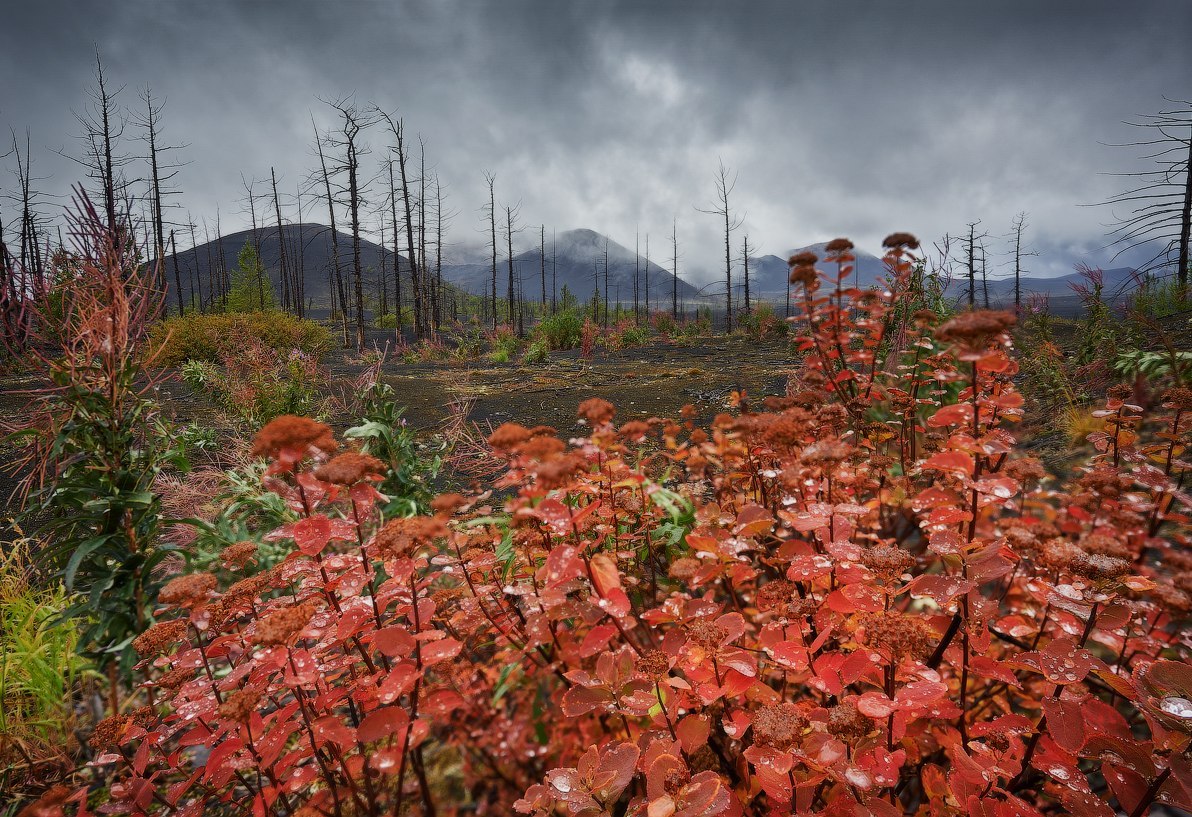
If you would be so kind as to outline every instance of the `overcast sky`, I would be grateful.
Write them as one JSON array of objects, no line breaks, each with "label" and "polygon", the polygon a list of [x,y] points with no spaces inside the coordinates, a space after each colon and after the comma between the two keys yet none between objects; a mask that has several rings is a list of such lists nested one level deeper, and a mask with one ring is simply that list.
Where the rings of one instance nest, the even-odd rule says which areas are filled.
[{"label": "overcast sky", "polygon": [[[1065,1],[817,2],[704,2],[700,0],[442,0],[438,2],[218,2],[40,0],[10,4],[0,27],[0,127],[30,134],[42,188],[61,194],[80,171],[53,151],[79,152],[73,113],[85,110],[97,46],[120,103],[135,108],[144,84],[165,101],[165,139],[186,144],[178,201],[198,220],[221,212],[224,231],[247,226],[240,175],[266,180],[273,165],[284,193],[295,189],[314,166],[310,114],[324,127],[335,122],[320,98],[349,96],[396,111],[424,140],[456,214],[449,237],[459,245],[482,241],[484,170],[495,173],[498,202],[520,202],[523,222],[552,231],[588,226],[632,247],[635,231],[650,232],[656,260],[677,217],[682,271],[696,280],[716,268],[720,238],[715,218],[696,211],[714,196],[713,175],[720,159],[739,176],[732,200],[758,252],[781,254],[794,247],[845,234],[872,251],[891,230],[909,230],[930,241],[980,218],[997,252],[1016,212],[1029,213],[1028,242],[1041,253],[1029,264],[1036,273],[1067,273],[1077,257],[1104,264],[1108,209],[1084,207],[1118,191],[1121,181],[1102,174],[1136,167],[1136,150],[1105,146],[1133,137],[1121,121],[1163,108],[1163,96],[1192,99],[1192,2]],[[387,142],[378,127],[367,135],[376,162]],[[325,220],[325,210],[312,210],[307,220]]]}]

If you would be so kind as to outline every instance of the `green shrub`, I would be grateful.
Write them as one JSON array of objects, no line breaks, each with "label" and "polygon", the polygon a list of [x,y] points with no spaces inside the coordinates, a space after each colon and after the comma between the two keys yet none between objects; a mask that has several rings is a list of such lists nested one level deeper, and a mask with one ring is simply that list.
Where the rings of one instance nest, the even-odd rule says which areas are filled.
[{"label": "green shrub", "polygon": [[278,416],[285,414],[318,415],[321,409],[321,392],[326,380],[315,359],[294,348],[284,353],[251,341],[235,355],[224,358],[221,365],[199,360],[189,360],[183,363],[180,372],[184,381],[197,391],[209,395],[225,410],[251,425],[259,426]]},{"label": "green shrub", "polygon": [[330,331],[321,324],[310,320],[301,319],[284,312],[273,311],[207,314],[192,314],[170,318],[155,325],[150,334],[150,354],[157,365],[169,367],[179,365],[187,360],[219,363],[238,354],[246,345],[257,343],[279,352],[297,349],[317,359],[334,345]]},{"label": "green shrub", "polygon": [[550,350],[567,350],[576,348],[580,346],[583,324],[583,319],[575,310],[566,309],[545,317],[536,328],[534,334],[545,340]]},{"label": "green shrub", "polygon": [[523,363],[530,364],[538,364],[545,363],[549,357],[549,352],[547,340],[540,338],[533,341],[529,346],[523,358]]},{"label": "green shrub", "polygon": [[434,494],[431,484],[440,472],[442,464],[441,452],[429,453],[426,446],[418,442],[415,434],[403,418],[404,408],[397,404],[392,386],[378,380],[373,385],[366,397],[364,415],[360,423],[344,432],[346,438],[360,441],[360,450],[381,460],[386,466],[385,478],[377,487],[388,499],[385,509],[385,516],[409,516],[428,512]]},{"label": "green shrub", "polygon": [[[397,315],[393,311],[375,316],[373,322],[373,326],[378,329],[397,329]],[[403,308],[401,312],[402,322],[402,327],[411,327],[413,324],[413,315],[412,308]]]},{"label": "green shrub", "polygon": [[766,302],[760,302],[751,311],[740,316],[738,320],[738,328],[753,339],[758,340],[775,337],[784,337],[788,332],[788,324],[776,314],[772,305]]},{"label": "green shrub", "polygon": [[490,334],[489,339],[492,347],[489,356],[493,363],[506,363],[513,359],[519,352],[522,342],[510,329],[503,327]]},{"label": "green shrub", "polygon": [[1151,319],[1162,319],[1185,314],[1189,306],[1188,293],[1180,284],[1177,277],[1165,277],[1156,279],[1147,279],[1130,294],[1129,301],[1130,311]]},{"label": "green shrub", "polygon": [[212,511],[193,515],[182,523],[194,529],[194,536],[185,549],[188,570],[194,572],[210,572],[220,577],[222,586],[226,586],[243,577],[243,570],[229,571],[222,565],[220,557],[226,547],[245,541],[255,541],[258,546],[251,572],[268,569],[283,560],[293,548],[287,540],[272,540],[261,535],[259,531],[267,531],[295,521],[298,517],[281,496],[265,487],[265,464],[260,460],[222,471],[218,476]]},{"label": "green shrub", "polygon": [[60,583],[40,587],[31,581],[27,560],[31,541],[20,539],[0,559],[0,791],[15,792],[23,782],[12,771],[22,767],[30,777],[36,777],[39,765],[57,760],[77,746],[73,733],[76,719],[74,704],[83,683],[97,676],[80,653],[82,620],[63,616],[73,601]]}]

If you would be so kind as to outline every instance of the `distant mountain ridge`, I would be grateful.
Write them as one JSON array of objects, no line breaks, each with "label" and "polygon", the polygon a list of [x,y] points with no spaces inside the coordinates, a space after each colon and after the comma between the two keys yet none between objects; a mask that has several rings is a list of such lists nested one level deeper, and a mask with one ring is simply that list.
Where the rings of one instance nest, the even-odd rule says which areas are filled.
[{"label": "distant mountain ridge", "polygon": [[[212,268],[235,270],[239,253],[246,243],[256,243],[261,261],[277,293],[281,285],[281,247],[284,240],[288,268],[303,270],[306,298],[317,306],[329,305],[334,259],[330,227],[317,223],[283,224],[280,241],[276,226],[237,231],[164,257],[170,304],[174,300],[175,260],[186,298],[195,284],[207,298]],[[605,286],[603,266],[606,237],[592,230],[578,229],[560,233],[555,240],[554,258],[548,246],[546,259],[547,299],[551,294],[552,261],[559,296],[565,285],[580,301],[590,298],[596,286],[594,270],[599,269],[599,285],[602,292]],[[410,285],[409,264],[405,257],[362,237],[360,251],[366,294],[375,294],[377,274],[383,259],[390,276],[389,291],[393,289],[391,274],[395,257],[402,268],[402,287],[408,294]],[[635,253],[607,238],[610,300],[620,299],[622,303],[632,303]],[[443,263],[442,273],[445,286],[449,284],[477,296],[491,293],[491,261],[483,263]],[[524,300],[537,302],[542,297],[541,258],[538,246],[514,255],[515,272]],[[644,256],[640,260],[642,273],[639,300],[645,306],[647,278],[651,305],[670,301],[674,279],[670,271],[651,261],[647,270]],[[337,230],[340,271],[349,276],[353,263],[352,236]],[[498,252],[497,269],[497,298],[506,299],[508,294],[508,260]],[[698,290],[680,277],[676,285],[679,298],[685,300],[698,298]]]},{"label": "distant mountain ridge", "polygon": [[[547,247],[545,254],[546,296],[551,297],[553,271],[555,286],[560,297],[564,286],[581,301],[591,298],[598,285],[603,294],[606,285],[603,266],[606,241],[608,253],[608,288],[610,301],[619,299],[621,303],[632,303],[635,264],[641,264],[639,302],[645,306],[647,279],[651,305],[670,301],[675,283],[673,273],[652,261],[647,268],[644,254],[639,257],[631,250],[595,231],[581,228],[559,233]],[[443,278],[473,294],[492,295],[492,262],[484,262],[444,265]],[[542,254],[538,246],[513,255],[515,271],[515,286],[521,286],[524,300],[537,301],[542,297]],[[498,250],[497,269],[497,298],[508,298],[508,258]],[[698,291],[680,276],[677,283],[677,293],[680,299],[689,300],[698,296]]]},{"label": "distant mountain ridge", "polygon": [[[192,274],[197,270],[199,283],[206,297],[212,268],[220,269],[221,264],[230,272],[236,270],[238,255],[246,244],[256,243],[261,263],[272,281],[275,293],[279,293],[281,284],[281,243],[276,226],[234,232],[178,252],[176,258],[183,289],[189,294]],[[330,304],[331,279],[334,268],[331,229],[325,225],[314,223],[284,224],[281,231],[285,245],[287,265],[292,269],[302,269],[304,276],[306,298],[321,307]],[[362,237],[360,244],[361,263],[366,280],[370,282],[376,278],[384,257],[392,291],[392,269],[395,255],[392,251]],[[352,236],[336,230],[341,271],[350,275],[353,263]],[[167,289],[175,285],[174,254],[164,257]],[[398,256],[404,287],[409,287],[409,266],[406,256]],[[375,284],[366,283],[366,294],[375,293]],[[174,303],[174,295],[170,291],[168,304]]]}]

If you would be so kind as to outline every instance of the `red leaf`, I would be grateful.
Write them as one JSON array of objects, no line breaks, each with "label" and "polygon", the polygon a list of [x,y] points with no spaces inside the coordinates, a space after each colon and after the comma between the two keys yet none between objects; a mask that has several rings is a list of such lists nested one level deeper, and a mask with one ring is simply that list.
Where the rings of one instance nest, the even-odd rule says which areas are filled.
[{"label": "red leaf", "polygon": [[326,516],[319,514],[302,519],[293,524],[292,535],[298,549],[308,556],[315,556],[322,552],[330,540],[331,532],[331,522]]},{"label": "red leaf", "polygon": [[975,464],[971,455],[957,451],[945,451],[932,456],[921,466],[925,469],[938,470],[970,476],[974,473]]},{"label": "red leaf", "polygon": [[1071,700],[1065,700],[1049,697],[1042,700],[1042,707],[1047,719],[1047,732],[1061,748],[1074,754],[1079,753],[1084,746],[1086,737],[1082,707],[1081,703]]},{"label": "red leaf", "polygon": [[360,741],[367,743],[387,738],[396,734],[407,727],[409,720],[408,715],[403,707],[396,706],[390,706],[375,711],[367,715],[361,722],[357,730],[357,736]]},{"label": "red leaf", "polygon": [[414,651],[415,641],[405,626],[390,626],[377,631],[373,640],[373,644],[380,652],[389,657],[403,658],[412,655]]}]

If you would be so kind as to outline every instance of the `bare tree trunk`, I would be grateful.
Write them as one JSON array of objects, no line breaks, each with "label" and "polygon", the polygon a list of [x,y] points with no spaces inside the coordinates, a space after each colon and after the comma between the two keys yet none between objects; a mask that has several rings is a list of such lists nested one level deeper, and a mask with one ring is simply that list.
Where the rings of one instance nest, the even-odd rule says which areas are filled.
[{"label": "bare tree trunk", "polygon": [[406,165],[406,153],[404,143],[404,133],[402,120],[393,120],[389,115],[382,112],[396,140],[396,151],[403,192],[403,200],[412,291],[413,295],[413,318],[416,338],[420,338],[423,324],[422,309],[422,285],[419,273],[421,262],[415,251],[415,245],[412,214]]},{"label": "bare tree trunk", "polygon": [[[279,247],[279,258],[280,272],[283,294],[283,308],[288,311],[295,302],[295,289],[288,269],[285,238],[278,194],[275,170],[271,166],[271,179],[276,218],[277,232]],[[297,307],[293,311],[298,312]]]},{"label": "bare tree trunk", "polygon": [[639,234],[635,233],[635,263],[633,283],[633,293],[634,315],[635,325],[640,325],[641,320],[640,305],[640,251]]},{"label": "bare tree trunk", "polygon": [[393,249],[395,273],[395,301],[396,323],[396,336],[400,340],[402,332],[402,301],[400,256],[398,250],[399,235],[396,208],[396,192],[394,184],[393,167],[392,158],[388,163],[388,168],[390,191],[390,202],[391,220],[393,231]]},{"label": "bare tree trunk", "polygon": [[743,259],[744,305],[746,314],[751,314],[750,288],[749,273],[749,237],[745,234],[743,244]]},{"label": "bare tree trunk", "polygon": [[606,236],[605,241],[603,257],[604,287],[604,327],[607,331],[609,327],[609,271],[608,240]]},{"label": "bare tree trunk", "polygon": [[349,117],[345,115],[345,137],[347,141],[347,166],[349,177],[349,207],[352,235],[353,265],[353,276],[355,295],[356,333],[356,345],[358,350],[363,350],[364,341],[363,271],[361,261],[360,211],[360,200],[358,178],[359,164],[355,139],[359,131],[359,126]]},{"label": "bare tree trunk", "polygon": [[443,215],[442,192],[437,172],[435,176],[436,226],[435,248],[436,247],[434,284],[436,295],[434,300],[433,321],[435,331],[441,330],[443,309],[442,302],[443,293],[442,280]]},{"label": "bare tree trunk", "polygon": [[495,177],[491,174],[486,172],[485,177],[488,185],[490,196],[489,208],[491,235],[491,303],[492,327],[495,332],[497,325],[497,302],[496,233],[495,210],[495,195],[494,191]]},{"label": "bare tree trunk", "polygon": [[157,150],[157,128],[156,113],[149,90],[146,89],[147,116],[146,120],[150,162],[152,191],[151,207],[155,262],[157,266],[158,285],[164,289],[164,258],[165,252],[164,229],[164,220],[162,209],[161,185],[159,172]]},{"label": "bare tree trunk", "polygon": [[1022,237],[1025,224],[1025,214],[1021,212],[1016,219],[1014,224],[1015,232],[1014,287],[1014,293],[1015,313],[1021,312],[1021,290],[1020,281],[1021,277]]},{"label": "bare tree trunk", "polygon": [[701,212],[722,217],[724,221],[724,226],[726,293],[726,332],[731,332],[733,304],[731,282],[731,232],[741,225],[741,219],[733,217],[730,204],[730,196],[735,186],[736,176],[730,178],[730,174],[721,161],[715,178],[716,200],[712,207]]},{"label": "bare tree trunk", "polygon": [[179,316],[184,316],[185,310],[183,303],[183,291],[178,261],[178,254],[177,250],[174,230],[171,229],[170,234],[171,256],[174,272],[179,312]]},{"label": "bare tree trunk", "polygon": [[678,289],[677,285],[678,281],[677,266],[677,220],[673,220],[672,225],[672,273],[673,277],[672,282],[672,317],[677,320],[678,316],[678,302],[677,293]]},{"label": "bare tree trunk", "polygon": [[545,254],[545,226],[543,223],[540,228],[540,259],[541,287],[542,295],[541,302],[544,313],[545,311],[547,302],[546,293],[546,277]]},{"label": "bare tree trunk", "polygon": [[981,275],[983,291],[983,308],[987,310],[990,308],[989,294],[987,276],[987,262],[985,246],[982,243],[981,250]]},{"label": "bare tree trunk", "polygon": [[205,313],[201,276],[199,270],[199,256],[194,222],[188,212],[189,231],[192,242],[191,252],[194,274],[194,281],[197,282],[198,296],[197,304],[200,313]]},{"label": "bare tree trunk", "polygon": [[[334,279],[334,291],[338,296],[340,310],[342,334],[342,341],[345,348],[350,345],[345,287],[339,261],[339,250],[334,207],[334,199],[330,183],[330,175],[328,171],[321,140],[312,116],[312,127],[315,131],[316,145],[320,162],[329,214],[329,226],[331,233],[332,261],[332,268]],[[334,313],[334,303],[331,311]]]},{"label": "bare tree trunk", "polygon": [[296,249],[295,256],[297,260],[296,271],[296,288],[298,304],[298,316],[305,319],[306,313],[305,290],[305,232],[301,185],[296,187],[296,204],[298,212],[298,228],[296,232]]},{"label": "bare tree trunk", "polygon": [[651,312],[650,287],[650,263],[649,234],[647,233],[645,237],[645,254],[644,275],[645,305],[645,318],[648,323]]},{"label": "bare tree trunk", "polygon": [[1188,157],[1185,164],[1185,183],[1183,201],[1181,210],[1177,276],[1181,299],[1185,298],[1187,293],[1189,266],[1189,246],[1192,235],[1192,133],[1190,133],[1188,145]]},{"label": "bare tree trunk", "polygon": [[[424,303],[429,302],[433,312],[433,294],[428,293],[429,287],[429,273],[426,248],[426,181],[424,144],[421,136],[419,136],[420,154],[420,172],[419,185],[420,185],[418,206],[419,216],[419,257],[421,266],[420,275],[423,291]],[[422,334],[426,334],[429,322],[426,314],[421,314],[421,320]]]},{"label": "bare tree trunk", "polygon": [[975,309],[975,264],[974,251],[975,237],[974,237],[976,222],[969,224],[970,232],[967,244],[967,265],[969,286],[968,287],[968,303],[970,311]]},{"label": "bare tree trunk", "polygon": [[385,250],[385,229],[384,220],[382,216],[379,227],[380,231],[380,259],[378,285],[378,296],[379,312],[382,317],[388,314],[387,275],[387,268]]},{"label": "bare tree trunk", "polygon": [[507,261],[508,265],[508,319],[511,329],[514,328],[514,266],[512,248],[513,218],[513,212],[511,206],[506,206]]}]

